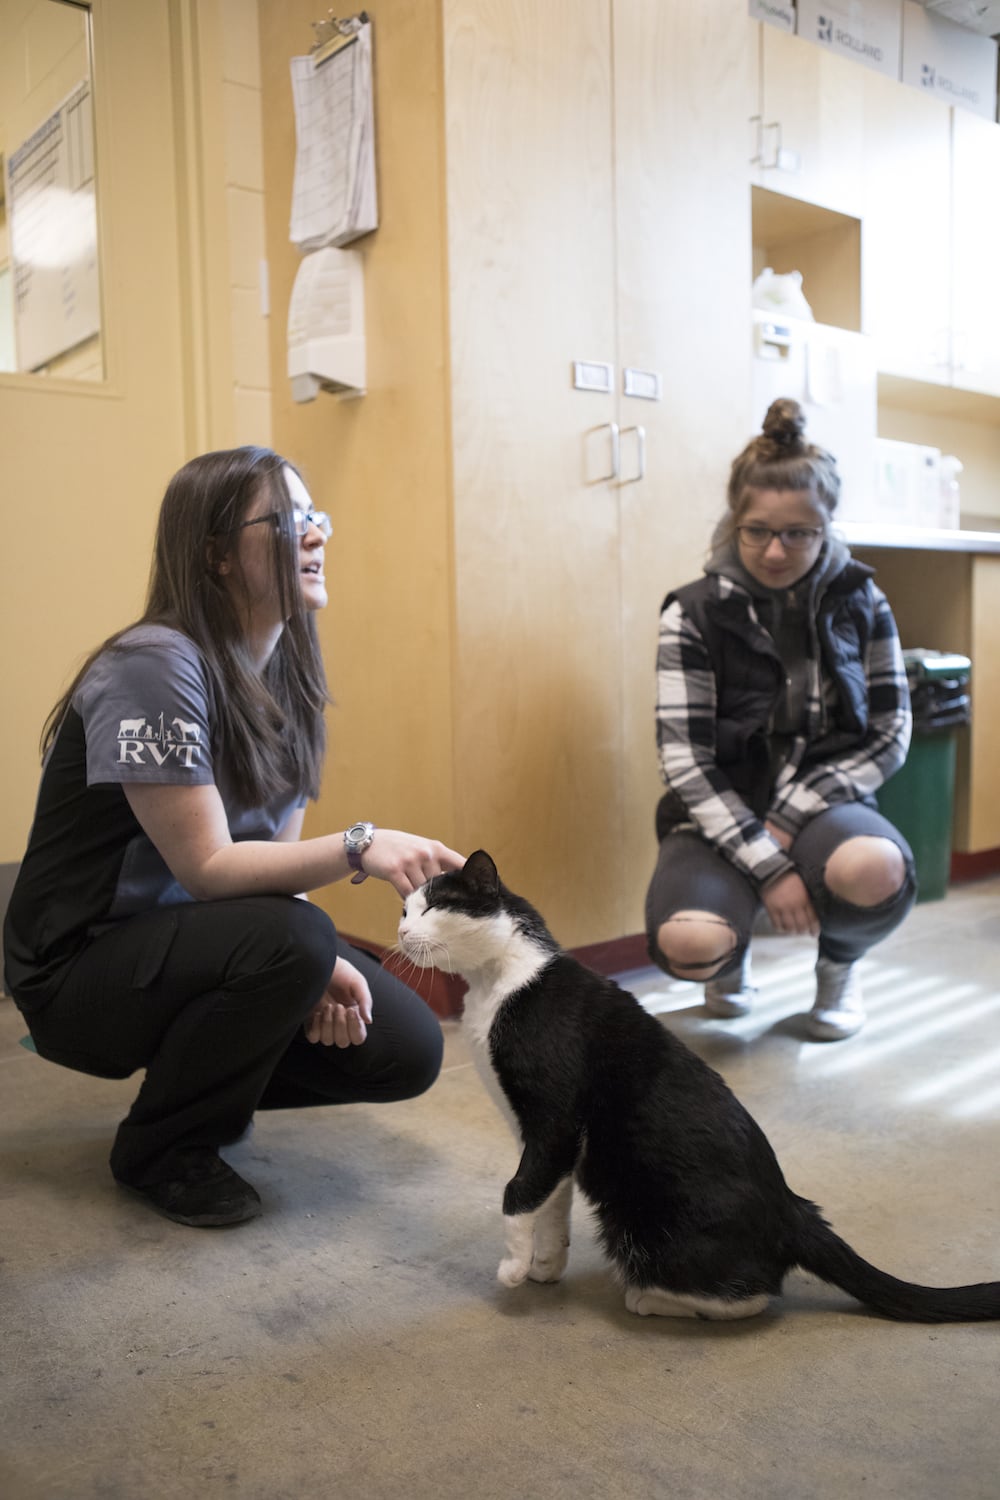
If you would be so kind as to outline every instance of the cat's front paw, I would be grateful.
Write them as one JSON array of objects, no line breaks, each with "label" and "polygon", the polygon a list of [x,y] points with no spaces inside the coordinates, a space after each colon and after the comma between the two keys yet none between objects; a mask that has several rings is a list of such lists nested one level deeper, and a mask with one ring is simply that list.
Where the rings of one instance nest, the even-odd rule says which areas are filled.
[{"label": "cat's front paw", "polygon": [[505,1286],[514,1287],[522,1284],[529,1276],[533,1257],[534,1239],[533,1229],[534,1219],[532,1215],[504,1215],[504,1239],[506,1254],[498,1267],[497,1278]]},{"label": "cat's front paw", "polygon": [[530,1262],[518,1257],[507,1256],[500,1263],[497,1270],[497,1278],[500,1283],[508,1287],[515,1287],[521,1285],[528,1277],[532,1269]]},{"label": "cat's front paw", "polygon": [[537,1254],[533,1257],[528,1274],[531,1280],[544,1283],[558,1282],[567,1268],[569,1252],[567,1245],[550,1252]]}]

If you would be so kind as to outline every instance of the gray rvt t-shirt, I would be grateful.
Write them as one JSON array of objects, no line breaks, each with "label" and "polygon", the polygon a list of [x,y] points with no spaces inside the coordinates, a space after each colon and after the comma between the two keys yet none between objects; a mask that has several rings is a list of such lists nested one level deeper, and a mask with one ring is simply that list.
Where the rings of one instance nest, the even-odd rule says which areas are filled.
[{"label": "gray rvt t-shirt", "polygon": [[29,845],[12,895],[5,926],[6,984],[24,1010],[43,1004],[62,971],[91,936],[116,921],[152,907],[190,900],[132,814],[122,788],[128,783],[217,786],[233,840],[271,840],[304,797],[290,787],[262,807],[248,807],[235,792],[225,762],[219,758],[212,687],[198,648],[181,632],[162,626],[143,626],[126,633],[119,648],[102,653],[79,686],[46,761]]}]

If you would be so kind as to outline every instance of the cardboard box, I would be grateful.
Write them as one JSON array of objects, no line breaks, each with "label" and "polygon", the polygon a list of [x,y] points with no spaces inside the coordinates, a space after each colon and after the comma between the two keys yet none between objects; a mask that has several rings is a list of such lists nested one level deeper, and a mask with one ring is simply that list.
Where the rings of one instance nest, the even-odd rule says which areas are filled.
[{"label": "cardboard box", "polygon": [[900,76],[902,32],[900,0],[797,0],[797,33],[810,41],[898,80]]},{"label": "cardboard box", "polygon": [[940,98],[943,102],[966,108],[992,121],[997,118],[997,78],[998,44],[991,37],[978,34],[926,9],[914,0],[903,0],[902,82]]},{"label": "cardboard box", "polygon": [[785,0],[785,4],[778,0],[749,0],[749,14],[751,18],[760,20],[785,31],[794,33],[796,24],[796,14],[794,0]]}]

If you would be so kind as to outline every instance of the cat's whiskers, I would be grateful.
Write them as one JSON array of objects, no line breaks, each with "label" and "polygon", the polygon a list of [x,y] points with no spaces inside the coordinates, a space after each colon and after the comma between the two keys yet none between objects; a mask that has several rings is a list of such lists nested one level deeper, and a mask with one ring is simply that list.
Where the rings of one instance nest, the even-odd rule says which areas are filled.
[{"label": "cat's whiskers", "polygon": [[405,961],[401,966],[400,977],[404,979],[420,970],[435,969],[443,969],[447,972],[453,972],[448,968],[451,961],[447,945],[439,940],[433,940],[423,935],[411,936],[406,947],[398,939],[388,950]]}]

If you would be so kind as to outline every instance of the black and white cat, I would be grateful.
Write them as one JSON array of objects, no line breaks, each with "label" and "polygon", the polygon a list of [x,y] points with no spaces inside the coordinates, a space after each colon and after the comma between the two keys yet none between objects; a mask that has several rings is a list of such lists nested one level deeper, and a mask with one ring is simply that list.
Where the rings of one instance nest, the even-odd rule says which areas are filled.
[{"label": "black and white cat", "polygon": [[480,1074],[524,1148],[519,1165],[503,1196],[506,1251],[497,1273],[505,1285],[558,1280],[567,1264],[573,1178],[595,1209],[604,1248],[616,1266],[632,1312],[723,1319],[747,1318],[764,1310],[794,1266],[810,1272],[890,1318],[932,1322],[1000,1319],[1000,1281],[939,1290],[899,1280],[869,1265],[829,1228],[816,1206],[791,1191],[763,1132],[716,1073],[612,981],[595,974],[560,949],[535,909],[505,888],[489,855],[480,849],[460,871],[436,876],[407,898],[399,926],[399,948],[412,962],[461,974],[468,981],[464,1027]]}]

